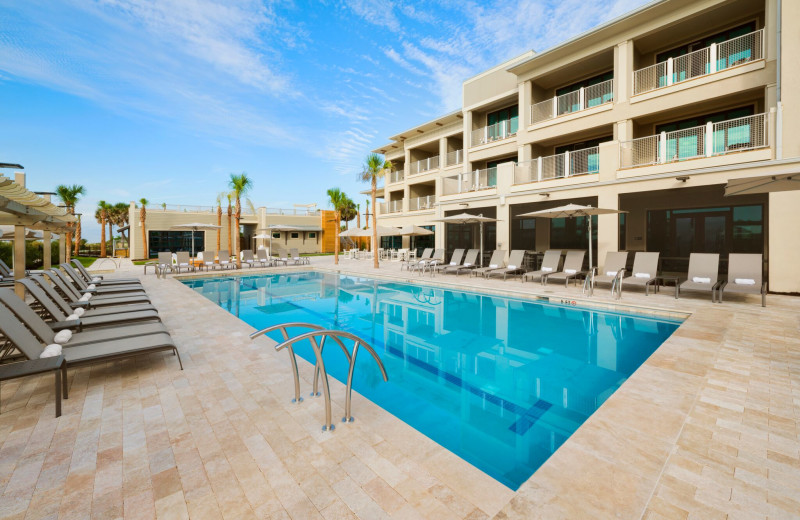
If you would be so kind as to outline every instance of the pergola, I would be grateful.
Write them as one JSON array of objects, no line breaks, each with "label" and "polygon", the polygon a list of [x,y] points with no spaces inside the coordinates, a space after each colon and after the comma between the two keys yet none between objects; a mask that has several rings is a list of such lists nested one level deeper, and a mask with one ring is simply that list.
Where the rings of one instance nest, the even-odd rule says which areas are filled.
[{"label": "pergola", "polygon": [[[25,174],[17,173],[13,179],[0,174],[0,224],[13,226],[14,243],[13,268],[15,281],[25,277],[25,250],[26,230],[30,229],[42,231],[44,269],[51,266],[50,256],[51,252],[50,243],[54,232],[59,234],[60,243],[59,252],[62,261],[64,261],[66,248],[64,233],[76,219],[64,209],[53,204],[49,199],[49,195],[42,196],[25,189]],[[24,297],[24,290],[20,284],[15,284],[15,290]],[[16,168],[20,166],[0,163],[0,167],[11,167]]]}]

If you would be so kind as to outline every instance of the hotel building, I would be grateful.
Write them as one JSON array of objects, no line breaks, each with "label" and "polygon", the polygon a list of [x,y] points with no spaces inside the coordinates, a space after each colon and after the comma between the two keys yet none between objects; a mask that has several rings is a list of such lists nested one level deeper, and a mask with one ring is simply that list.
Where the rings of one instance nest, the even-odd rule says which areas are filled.
[{"label": "hotel building", "polygon": [[[396,170],[386,177],[377,210],[380,226],[427,225],[436,231],[432,242],[449,254],[456,248],[478,247],[478,226],[445,224],[435,220],[462,211],[499,219],[484,228],[484,250],[585,249],[588,239],[585,219],[518,219],[516,215],[571,203],[623,210],[627,213],[594,217],[594,249],[601,269],[607,251],[659,251],[662,271],[686,273],[690,252],[720,252],[722,273],[726,273],[728,253],[762,253],[770,292],[800,293],[800,191],[725,197],[723,188],[729,180],[797,172],[800,168],[800,69],[793,61],[800,52],[800,2],[772,0],[657,0],[542,52],[530,52],[463,81],[463,108],[390,137],[389,143],[374,150],[391,160]],[[407,239],[385,237],[384,247],[408,246]]]}]

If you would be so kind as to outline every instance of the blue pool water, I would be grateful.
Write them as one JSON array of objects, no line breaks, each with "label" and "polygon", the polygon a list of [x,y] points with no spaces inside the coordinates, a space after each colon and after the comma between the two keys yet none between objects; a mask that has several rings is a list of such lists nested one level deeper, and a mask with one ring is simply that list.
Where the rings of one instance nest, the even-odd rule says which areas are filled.
[{"label": "blue pool water", "polygon": [[[384,383],[372,358],[365,352],[358,358],[353,389],[512,489],[517,489],[673,332],[680,322],[628,314],[593,310],[358,277],[310,272],[294,273],[185,280],[186,285],[258,329],[286,322],[309,322],[354,333],[373,345],[386,367],[390,382]],[[325,349],[325,363],[330,375],[344,382],[348,365],[340,350]],[[298,345],[297,354],[314,363],[310,345]],[[286,387],[287,400],[293,396],[293,388]],[[333,399],[343,402],[343,396],[333,395]],[[271,337],[280,342],[279,332]],[[302,388],[305,396],[311,388]]]}]

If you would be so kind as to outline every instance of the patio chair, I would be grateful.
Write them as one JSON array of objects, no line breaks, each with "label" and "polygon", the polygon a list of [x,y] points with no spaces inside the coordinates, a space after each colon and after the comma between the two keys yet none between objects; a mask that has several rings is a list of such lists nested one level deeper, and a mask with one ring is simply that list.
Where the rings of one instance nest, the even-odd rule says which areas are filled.
[{"label": "patio chair", "polygon": [[722,303],[724,293],[752,294],[761,295],[762,308],[766,306],[766,296],[767,284],[763,280],[763,256],[760,254],[735,254],[731,253],[729,257],[727,282],[722,283],[718,289],[717,303]]},{"label": "patio chair", "polygon": [[686,281],[677,286],[676,291],[676,298],[680,297],[681,292],[685,291],[706,292],[710,293],[712,302],[716,302],[716,289],[720,282],[718,273],[719,265],[719,254],[715,253],[690,253],[689,267]]},{"label": "patio chair", "polygon": [[482,276],[486,273],[493,270],[505,268],[506,264],[505,262],[506,250],[495,250],[492,255],[490,259],[488,267],[482,267],[476,268],[471,271],[471,274],[477,276]]},{"label": "patio chair", "polygon": [[197,270],[191,261],[191,257],[189,252],[176,252],[176,260],[175,271],[178,273],[182,272],[182,270],[186,270],[188,272],[192,272]]},{"label": "patio chair", "polygon": [[88,300],[91,299],[91,306],[118,305],[125,303],[150,303],[149,297],[145,292],[101,295],[85,295],[79,292],[75,287],[60,270],[53,268],[42,273],[53,282],[53,285],[70,304],[72,307],[84,306],[88,306]]},{"label": "patio chair", "polygon": [[97,286],[94,284],[86,284],[70,265],[63,262],[60,266],[69,278],[71,282],[80,293],[89,293],[101,295],[126,293],[133,292],[145,292],[140,282],[130,284],[111,286]]},{"label": "patio chair", "polygon": [[[130,303],[126,302],[116,303],[111,302],[107,305],[95,306],[88,301],[82,302],[78,300],[79,304],[68,300],[56,291],[45,279],[43,275],[32,275],[31,277],[24,279],[20,282],[35,298],[40,299],[34,292],[36,290],[40,291],[64,312],[68,316],[74,312],[77,308],[83,308],[82,316],[90,317],[123,312],[135,312],[147,310],[158,311],[151,303],[136,302]],[[32,287],[28,287],[29,283]]]},{"label": "patio chair", "polygon": [[256,262],[252,250],[241,250],[241,261],[243,266],[246,265],[250,268],[254,267]]},{"label": "patio chair", "polygon": [[290,250],[290,258],[294,261],[295,265],[300,264],[305,264],[309,263],[306,257],[301,257],[297,248],[293,248],[291,249]]},{"label": "patio chair", "polygon": [[[142,285],[140,279],[131,279],[122,283],[117,284],[107,283],[98,283],[86,282],[81,274],[69,263],[62,263],[58,265],[68,277],[72,280],[74,284],[82,290],[84,290],[91,285],[95,286],[100,291],[106,291],[110,292],[117,291],[130,287],[135,288],[142,289]],[[39,271],[34,274],[41,274],[45,271]]]},{"label": "patio chair", "polygon": [[77,273],[88,283],[93,283],[101,285],[121,285],[133,283],[141,283],[138,278],[111,278],[106,280],[102,275],[94,274],[89,273],[80,261],[73,259],[72,263]]},{"label": "patio chair", "polygon": [[[62,354],[67,362],[67,368],[98,363],[103,363],[124,358],[163,351],[172,351],[177,357],[182,371],[183,368],[179,353],[172,339],[167,332],[147,335],[116,339],[80,345],[71,345],[62,349]],[[42,345],[49,345],[46,341],[38,338],[9,312],[0,312],[0,331],[11,344],[29,360],[39,359],[46,348]],[[68,398],[68,386],[67,377],[62,378],[64,397]]]},{"label": "patio chair", "polygon": [[168,252],[159,252],[156,267],[156,275],[163,276],[170,272],[174,273],[175,269],[172,260],[172,253],[167,251]]},{"label": "patio chair", "polygon": [[542,275],[541,280],[542,285],[546,285],[551,279],[557,281],[564,280],[565,287],[568,287],[569,280],[576,280],[579,275],[583,273],[583,264],[586,253],[586,251],[568,251],[568,252],[563,265],[562,271],[553,273],[546,273]]},{"label": "patio chair", "polygon": [[645,294],[649,296],[649,288],[657,279],[659,256],[659,252],[636,252],[634,259],[631,276],[624,277],[620,280],[619,291],[621,297],[623,287],[628,286],[639,286],[645,288]]},{"label": "patio chair", "polygon": [[208,271],[214,267],[215,263],[215,251],[211,250],[212,251],[203,251],[198,254],[198,259],[200,260],[200,264],[198,265],[198,269],[202,271],[203,267]]},{"label": "patio chair", "polygon": [[461,264],[456,266],[445,266],[442,270],[443,273],[454,273],[458,276],[463,271],[468,271],[476,268],[478,264],[476,264],[479,253],[479,249],[471,249],[467,251]]},{"label": "patio chair", "polygon": [[282,249],[277,248],[279,249],[276,249],[276,256],[274,259],[275,263],[283,263],[284,266],[288,266],[289,258],[287,252]]},{"label": "patio chair", "polygon": [[431,271],[431,276],[433,273],[433,268],[444,263],[445,249],[435,249],[430,259],[419,264],[418,268],[420,271],[420,275],[424,273],[426,269]]},{"label": "patio chair", "polygon": [[235,269],[235,264],[230,261],[230,254],[228,250],[221,250],[218,254],[218,263],[213,267],[215,268],[219,267],[221,269]]},{"label": "patio chair", "polygon": [[[418,259],[408,261],[404,264],[407,270],[411,271],[417,268],[421,265],[420,262],[424,263],[428,261],[432,257],[433,253],[433,248],[426,248]],[[401,265],[401,271],[403,266]]]},{"label": "patio chair", "polygon": [[618,292],[620,281],[624,275],[628,252],[607,252],[603,274],[594,275],[592,278],[593,285],[600,284],[610,284],[612,296],[620,293]]},{"label": "patio chair", "polygon": [[449,264],[441,264],[433,267],[433,271],[438,271],[440,272],[450,267],[456,267],[461,265],[461,262],[464,255],[464,249],[455,249],[451,257],[451,260]]},{"label": "patio chair", "polygon": [[504,280],[509,276],[523,275],[524,271],[523,264],[526,251],[524,250],[512,250],[509,256],[509,259],[506,267],[489,271],[483,275],[487,278],[502,275]]},{"label": "patio chair", "polygon": [[525,273],[521,276],[523,284],[526,280],[541,280],[542,276],[552,273],[557,272],[560,264],[561,256],[561,250],[547,250],[545,253],[539,270],[531,271]]},{"label": "patio chair", "polygon": [[268,267],[273,265],[273,261],[268,255],[266,249],[261,248],[256,251],[256,263],[259,263],[263,267]]}]

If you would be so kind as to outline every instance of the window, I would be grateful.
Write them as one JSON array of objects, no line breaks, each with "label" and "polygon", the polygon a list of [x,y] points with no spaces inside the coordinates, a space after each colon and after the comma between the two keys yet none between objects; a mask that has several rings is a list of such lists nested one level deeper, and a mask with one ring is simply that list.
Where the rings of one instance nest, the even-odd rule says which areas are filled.
[{"label": "window", "polygon": [[316,232],[308,232],[308,235],[307,235],[309,239],[315,239],[316,237]]},{"label": "window", "polygon": [[281,237],[281,233],[279,232],[273,232],[272,234],[272,238],[275,239],[280,239]]},{"label": "window", "polygon": [[[430,235],[412,237],[413,243],[413,248],[416,248],[418,257],[421,255],[425,248],[431,248],[435,247],[435,233]],[[435,231],[435,226],[429,226],[422,226],[423,228],[431,231]]]},{"label": "window", "polygon": [[[613,79],[613,70],[609,72],[595,76],[591,78],[562,87],[556,90],[556,96],[561,96],[573,92],[577,92],[581,88],[585,88],[605,82]],[[572,96],[567,96],[559,100],[558,105],[558,115],[577,111],[581,109],[579,94]],[[611,101],[613,97],[613,92],[609,90],[608,92],[602,93],[598,91],[596,94],[590,92],[586,92],[586,107],[589,108]]]},{"label": "window", "polygon": [[[666,146],[666,154],[667,160],[677,160],[705,155],[705,128],[696,131],[674,134],[667,139]],[[668,133],[703,126],[709,122],[713,123],[731,120],[754,115],[753,105],[714,113],[674,122],[657,125],[655,129],[656,136],[662,132]],[[714,152],[721,152],[733,147],[745,148],[750,147],[752,133],[748,119],[743,121],[741,125],[720,130],[714,132]]]},{"label": "window", "polygon": [[384,236],[379,238],[380,242],[380,248],[387,249],[398,249],[402,248],[402,236]]},{"label": "window", "polygon": [[626,213],[619,213],[619,244],[618,251],[626,251],[627,235],[626,237],[627,231]]},{"label": "window", "polygon": [[[514,105],[497,111],[491,112],[487,114],[488,137],[490,141],[504,138],[516,133],[518,129],[518,106]],[[509,121],[507,125],[497,124],[505,121]]]},{"label": "window", "polygon": [[295,239],[299,238],[299,233],[297,232],[291,232],[290,237],[291,239]]},{"label": "window", "polygon": [[[153,257],[157,256],[159,252],[167,252],[192,251],[192,231],[158,231],[150,230],[148,233],[149,237],[148,242],[148,257]],[[204,232],[194,232],[194,252],[203,251],[205,234]]]},{"label": "window", "polygon": [[515,162],[516,160],[514,157],[492,161],[487,161],[487,186],[492,187],[497,185],[497,166],[504,163]]},{"label": "window", "polygon": [[[593,153],[587,153],[571,156],[570,165],[570,175],[599,172],[599,150],[592,150]],[[555,148],[555,154],[558,155],[568,152],[573,152],[590,148],[597,148],[600,144],[611,140],[611,137],[605,137],[559,146]],[[563,157],[556,157],[557,167],[557,171],[563,171]]]},{"label": "window", "polygon": [[535,250],[536,246],[536,218],[517,218],[511,220],[511,249],[516,249]]},{"label": "window", "polygon": [[[550,248],[555,249],[578,250],[586,250],[588,242],[588,222],[585,217],[575,217],[571,218],[558,218],[550,220]],[[592,248],[596,253],[597,243],[597,216],[592,216]]]}]

